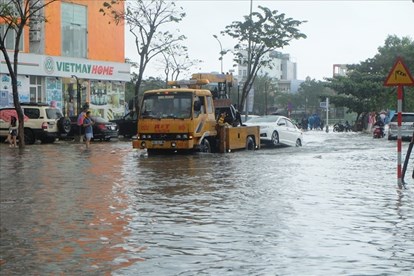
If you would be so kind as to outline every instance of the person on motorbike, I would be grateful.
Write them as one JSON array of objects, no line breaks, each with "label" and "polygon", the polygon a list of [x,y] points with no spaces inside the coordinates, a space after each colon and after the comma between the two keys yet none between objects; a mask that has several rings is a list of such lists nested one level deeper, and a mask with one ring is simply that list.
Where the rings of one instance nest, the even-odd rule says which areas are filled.
[{"label": "person on motorbike", "polygon": [[385,124],[381,118],[382,117],[378,116],[377,117],[376,121],[373,126],[374,128],[374,137],[375,135],[375,128],[379,128],[380,132],[379,138],[380,137],[384,137],[385,133],[384,130]]}]

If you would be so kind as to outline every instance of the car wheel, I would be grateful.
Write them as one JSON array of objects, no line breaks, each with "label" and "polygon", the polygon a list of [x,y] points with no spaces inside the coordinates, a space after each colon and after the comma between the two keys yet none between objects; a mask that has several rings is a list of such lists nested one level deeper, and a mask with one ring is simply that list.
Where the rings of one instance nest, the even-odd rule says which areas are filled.
[{"label": "car wheel", "polygon": [[277,146],[279,143],[279,136],[277,131],[274,131],[272,134],[271,138],[271,142],[273,146]]},{"label": "car wheel", "polygon": [[209,153],[211,153],[211,148],[210,144],[208,140],[204,138],[201,143],[200,146],[200,152]]},{"label": "car wheel", "polygon": [[255,143],[254,139],[250,136],[248,138],[247,136],[246,143],[246,150],[254,150],[255,148]]},{"label": "car wheel", "polygon": [[30,145],[35,143],[35,137],[33,131],[29,129],[25,129],[24,132],[24,138],[25,144]]},{"label": "car wheel", "polygon": [[298,139],[296,141],[296,147],[301,147],[302,145],[301,141],[302,140]]},{"label": "car wheel", "polygon": [[67,134],[70,132],[71,128],[71,123],[70,119],[66,117],[63,117],[59,119],[57,123],[60,133]]}]

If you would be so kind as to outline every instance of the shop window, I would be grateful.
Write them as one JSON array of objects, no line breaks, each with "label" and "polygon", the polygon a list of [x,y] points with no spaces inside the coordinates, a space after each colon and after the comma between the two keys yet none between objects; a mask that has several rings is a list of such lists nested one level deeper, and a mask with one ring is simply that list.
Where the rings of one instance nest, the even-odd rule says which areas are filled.
[{"label": "shop window", "polygon": [[87,15],[87,9],[85,6],[68,3],[62,3],[61,16],[62,20],[61,24],[62,32],[62,56],[70,57],[83,58],[87,58]]},{"label": "shop window", "polygon": [[42,78],[38,76],[30,76],[30,102],[42,102],[43,97],[42,92]]}]

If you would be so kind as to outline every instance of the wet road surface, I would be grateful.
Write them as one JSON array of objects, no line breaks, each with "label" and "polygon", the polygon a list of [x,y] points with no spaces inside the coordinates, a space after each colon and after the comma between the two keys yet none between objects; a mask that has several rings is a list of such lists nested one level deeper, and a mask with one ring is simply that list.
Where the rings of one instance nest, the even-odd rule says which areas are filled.
[{"label": "wet road surface", "polygon": [[[369,135],[357,133],[330,133],[310,131],[305,134],[303,148],[286,147],[248,152],[244,151],[227,154],[207,154],[141,157],[139,151],[132,150],[130,142],[121,140],[107,143],[93,143],[90,151],[84,150],[84,145],[64,142],[48,145],[28,146],[22,151],[0,144],[0,274],[5,275],[291,275],[413,275],[414,263],[414,181],[411,177],[414,159],[410,161],[406,177],[408,190],[397,189],[397,154],[396,141],[373,139]],[[404,156],[408,143],[402,143]]]}]

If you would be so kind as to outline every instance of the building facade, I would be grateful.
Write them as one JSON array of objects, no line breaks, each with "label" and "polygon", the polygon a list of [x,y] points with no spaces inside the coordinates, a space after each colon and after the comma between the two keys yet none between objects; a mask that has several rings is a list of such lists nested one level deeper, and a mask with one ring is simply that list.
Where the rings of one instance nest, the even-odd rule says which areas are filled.
[{"label": "building facade", "polygon": [[[102,15],[99,11],[102,7],[104,1],[99,0],[91,1],[78,0],[68,1],[63,0],[52,3],[41,10],[39,16],[45,17],[46,21],[37,21],[34,16],[29,25],[24,31],[21,41],[18,63],[18,89],[20,102],[36,102],[49,103],[54,102],[62,111],[65,116],[75,116],[84,102],[89,102],[93,114],[101,116],[107,119],[112,119],[123,115],[125,108],[125,83],[130,80],[130,65],[125,62],[125,33],[123,24],[108,24],[109,18]],[[5,61],[5,57],[1,54],[0,65],[0,107],[13,105],[11,80]],[[9,57],[13,57],[15,34],[10,32],[6,38],[6,47],[9,51]],[[0,21],[0,30],[4,35],[5,27]],[[118,8],[123,10],[123,4]]]},{"label": "building facade", "polygon": [[[297,79],[297,63],[293,62],[289,54],[283,53],[277,51],[273,51],[268,54],[272,61],[270,67],[261,68],[258,74],[264,76],[262,75],[266,75],[273,79],[277,82],[279,91],[289,93],[296,93],[301,82],[304,82]],[[247,66],[242,65],[238,63],[238,79],[240,83],[246,78],[247,72]]]}]

